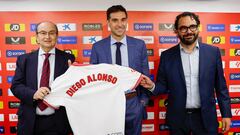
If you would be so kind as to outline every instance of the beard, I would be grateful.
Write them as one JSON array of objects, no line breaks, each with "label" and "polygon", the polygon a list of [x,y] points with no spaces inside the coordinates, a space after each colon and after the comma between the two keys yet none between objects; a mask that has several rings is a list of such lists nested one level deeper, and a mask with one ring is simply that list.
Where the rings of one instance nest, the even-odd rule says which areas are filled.
[{"label": "beard", "polygon": [[[179,38],[182,43],[186,45],[192,45],[198,38],[199,33],[198,35],[198,33],[194,34],[188,33],[190,34],[187,34],[183,36],[179,36]],[[190,39],[185,38],[189,36],[194,36],[192,37],[194,38]]]}]

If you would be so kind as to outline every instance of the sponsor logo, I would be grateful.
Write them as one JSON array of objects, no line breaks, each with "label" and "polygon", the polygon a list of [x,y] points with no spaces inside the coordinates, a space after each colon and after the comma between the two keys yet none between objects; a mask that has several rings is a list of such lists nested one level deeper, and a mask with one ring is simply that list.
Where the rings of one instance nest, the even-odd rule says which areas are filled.
[{"label": "sponsor logo", "polygon": [[149,120],[153,120],[154,118],[154,112],[147,112],[147,119]]},{"label": "sponsor logo", "polygon": [[233,108],[235,109],[231,109],[232,115],[235,116],[240,116],[240,108]]},{"label": "sponsor logo", "polygon": [[152,36],[134,36],[134,37],[142,40],[146,43],[144,44],[153,44],[154,42],[154,37]]},{"label": "sponsor logo", "polygon": [[220,32],[225,31],[225,25],[223,24],[208,24],[207,27],[207,31],[212,32]]},{"label": "sponsor logo", "polygon": [[98,31],[102,30],[102,24],[100,23],[86,23],[82,24],[82,30],[85,31]]},{"label": "sponsor logo", "polygon": [[16,57],[26,53],[26,50],[6,50],[6,57]]},{"label": "sponsor logo", "polygon": [[232,120],[231,123],[231,128],[235,128],[240,127],[240,120]]},{"label": "sponsor logo", "polygon": [[13,78],[13,76],[7,76],[7,83],[11,83]]},{"label": "sponsor logo", "polygon": [[159,112],[159,119],[165,119],[166,117],[166,112]]},{"label": "sponsor logo", "polygon": [[228,135],[240,135],[240,132],[228,132]]},{"label": "sponsor logo", "polygon": [[240,49],[230,49],[230,56],[240,56]]},{"label": "sponsor logo", "polygon": [[14,96],[10,89],[8,89],[8,96]]},{"label": "sponsor logo", "polygon": [[83,56],[86,57],[90,57],[91,55],[91,50],[83,50]]},{"label": "sponsor logo", "polygon": [[240,92],[240,85],[229,85],[229,92]]},{"label": "sponsor logo", "polygon": [[230,80],[240,80],[240,73],[230,73]]},{"label": "sponsor logo", "polygon": [[147,49],[147,55],[150,56],[154,56],[154,50],[152,49]]},{"label": "sponsor logo", "polygon": [[153,24],[151,23],[134,23],[134,30],[137,31],[152,31],[153,29]]},{"label": "sponsor logo", "polygon": [[220,49],[221,56],[225,56],[225,49]]},{"label": "sponsor logo", "polygon": [[154,100],[150,99],[148,102],[148,106],[151,107],[155,106],[154,105]]},{"label": "sponsor logo", "polygon": [[3,122],[4,120],[4,114],[0,114],[0,122]]},{"label": "sponsor logo", "polygon": [[240,102],[240,97],[232,97],[230,98],[231,104],[239,104]]},{"label": "sponsor logo", "polygon": [[3,94],[3,91],[1,87],[0,89],[0,96],[4,95]]},{"label": "sponsor logo", "polygon": [[0,109],[3,109],[4,105],[3,107],[3,101],[0,101]]},{"label": "sponsor logo", "polygon": [[37,24],[30,24],[30,31],[35,32],[37,27]]},{"label": "sponsor logo", "polygon": [[207,39],[207,43],[210,44],[225,44],[225,37],[223,36],[208,36]]},{"label": "sponsor logo", "polygon": [[5,24],[4,28],[5,26],[5,29],[6,32],[15,31],[22,31],[20,32],[25,31],[25,24]]},{"label": "sponsor logo", "polygon": [[102,39],[102,36],[83,36],[83,44],[93,44]]},{"label": "sponsor logo", "polygon": [[11,44],[15,45],[20,44],[25,44],[26,40],[25,42],[25,37],[6,37],[5,40],[6,45],[7,44]]},{"label": "sponsor logo", "polygon": [[8,105],[10,109],[14,109],[19,108],[20,104],[20,102],[18,101],[11,101],[7,103],[9,104]]},{"label": "sponsor logo", "polygon": [[154,124],[143,124],[142,127],[142,132],[153,132],[154,130]]},{"label": "sponsor logo", "polygon": [[2,82],[2,76],[0,76],[0,85]]},{"label": "sponsor logo", "polygon": [[0,126],[0,134],[4,134],[5,133],[4,126]]},{"label": "sponsor logo", "polygon": [[159,126],[159,130],[162,131],[167,131],[171,128],[167,125],[165,124],[160,124]]},{"label": "sponsor logo", "polygon": [[37,44],[36,39],[35,35],[34,37],[33,35],[31,38],[31,43],[32,45],[36,45]]},{"label": "sponsor logo", "polygon": [[15,114],[9,114],[9,121],[18,121],[18,116]]},{"label": "sponsor logo", "polygon": [[240,32],[240,24],[230,24],[230,32]]},{"label": "sponsor logo", "polygon": [[159,43],[164,44],[174,44],[178,43],[178,38],[175,36],[160,36],[159,39]]},{"label": "sponsor logo", "polygon": [[63,51],[67,52],[65,53],[73,54],[75,57],[76,59],[78,56],[78,50],[76,49],[67,49]]},{"label": "sponsor logo", "polygon": [[240,61],[230,61],[229,63],[229,67],[232,68],[240,68]]},{"label": "sponsor logo", "polygon": [[161,53],[166,50],[168,49],[159,49],[159,56],[161,56]]},{"label": "sponsor logo", "polygon": [[162,31],[173,31],[174,27],[174,24],[170,23],[160,23],[159,26],[159,30]]},{"label": "sponsor logo", "polygon": [[62,36],[58,37],[58,44],[77,44],[77,37],[75,36]]},{"label": "sponsor logo", "polygon": [[74,23],[57,23],[58,30],[61,31],[76,31],[76,24]]},{"label": "sponsor logo", "polygon": [[17,133],[17,126],[10,126],[10,133],[12,134]]},{"label": "sponsor logo", "polygon": [[240,36],[230,36],[230,44],[240,44]]},{"label": "sponsor logo", "polygon": [[167,107],[168,103],[168,99],[163,99],[159,100],[159,107]]},{"label": "sponsor logo", "polygon": [[149,63],[149,69],[154,69],[154,62],[151,61],[147,63]]},{"label": "sponsor logo", "polygon": [[6,67],[7,71],[15,71],[16,67],[16,63],[6,63]]}]

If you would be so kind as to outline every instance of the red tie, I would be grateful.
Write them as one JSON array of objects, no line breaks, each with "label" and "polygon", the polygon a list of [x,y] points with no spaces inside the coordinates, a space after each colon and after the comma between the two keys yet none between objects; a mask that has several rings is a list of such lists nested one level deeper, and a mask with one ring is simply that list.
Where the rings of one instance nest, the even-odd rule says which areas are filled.
[{"label": "red tie", "polygon": [[[43,65],[41,78],[40,83],[40,87],[49,87],[49,81],[50,73],[50,69],[49,56],[52,54],[48,53],[43,54],[45,55],[45,59]],[[42,100],[38,100],[38,106],[41,111],[45,110],[47,107],[47,105],[43,103],[43,102]]]}]

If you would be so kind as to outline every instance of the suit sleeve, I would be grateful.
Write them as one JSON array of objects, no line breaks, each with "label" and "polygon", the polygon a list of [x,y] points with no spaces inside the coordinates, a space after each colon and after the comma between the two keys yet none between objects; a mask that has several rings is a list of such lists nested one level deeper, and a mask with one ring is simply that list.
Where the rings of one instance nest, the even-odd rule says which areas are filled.
[{"label": "suit sleeve", "polygon": [[97,45],[93,44],[91,52],[90,60],[90,64],[99,64],[98,59],[97,53],[96,52],[96,48],[95,50],[96,46]]},{"label": "suit sleeve", "polygon": [[[143,45],[141,54],[142,54],[141,60],[142,66],[141,64],[142,68],[142,74],[143,74],[149,77],[150,76],[149,73],[149,68],[148,59],[146,46],[143,40],[142,43]],[[151,94],[148,90],[142,87],[138,88],[140,89],[141,96],[140,97],[142,102],[144,102],[144,104],[147,104],[149,99],[149,97]]]},{"label": "suit sleeve", "polygon": [[26,79],[29,79],[25,77],[25,73],[26,67],[25,68],[26,61],[26,57],[19,56],[17,60],[16,65],[15,75],[12,81],[11,90],[15,97],[17,97],[22,102],[26,104],[33,105],[34,102],[33,97],[35,90],[31,88],[26,86]]},{"label": "suit sleeve", "polygon": [[163,52],[160,58],[160,60],[158,70],[157,77],[155,85],[155,88],[153,92],[154,95],[165,94],[167,93],[167,81],[165,67],[166,58],[165,58],[166,56],[164,52]]},{"label": "suit sleeve", "polygon": [[224,75],[222,65],[222,61],[220,51],[221,50],[217,49],[217,67],[215,77],[216,78],[215,81],[215,85],[216,93],[218,101],[219,106],[220,108],[221,114],[223,118],[228,117],[228,118],[232,117],[231,111],[230,100],[229,93],[226,85],[226,81]]}]

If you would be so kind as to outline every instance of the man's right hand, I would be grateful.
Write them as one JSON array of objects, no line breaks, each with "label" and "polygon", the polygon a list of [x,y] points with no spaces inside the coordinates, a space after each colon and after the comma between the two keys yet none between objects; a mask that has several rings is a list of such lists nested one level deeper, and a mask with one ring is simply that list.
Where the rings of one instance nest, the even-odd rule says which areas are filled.
[{"label": "man's right hand", "polygon": [[152,89],[154,86],[154,82],[148,77],[144,75],[142,75],[142,79],[141,80],[140,85],[147,89]]},{"label": "man's right hand", "polygon": [[50,93],[50,89],[47,87],[40,87],[34,94],[33,99],[36,100],[43,100],[44,97]]}]

